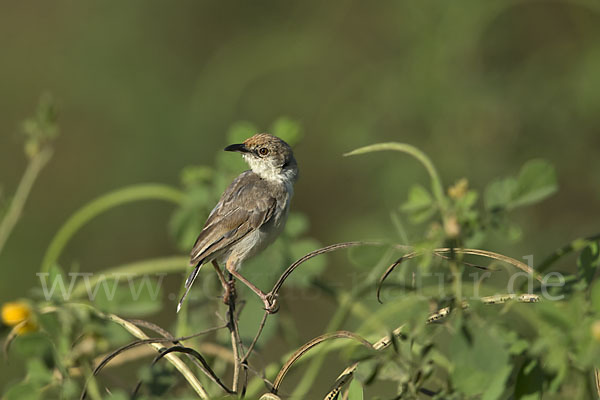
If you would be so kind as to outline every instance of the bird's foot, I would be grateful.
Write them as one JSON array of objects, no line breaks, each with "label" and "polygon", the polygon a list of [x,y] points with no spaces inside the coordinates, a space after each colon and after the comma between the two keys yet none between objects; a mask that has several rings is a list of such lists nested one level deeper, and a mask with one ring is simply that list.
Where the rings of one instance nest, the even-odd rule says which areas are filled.
[{"label": "bird's foot", "polygon": [[235,303],[236,295],[235,282],[232,278],[232,280],[228,281],[226,286],[225,288],[225,292],[223,296],[223,301],[226,305],[230,305]]},{"label": "bird's foot", "polygon": [[265,309],[269,314],[273,314],[279,311],[279,304],[277,300],[277,295],[271,294],[272,293],[268,293],[263,296],[260,297],[262,298],[265,308]]}]

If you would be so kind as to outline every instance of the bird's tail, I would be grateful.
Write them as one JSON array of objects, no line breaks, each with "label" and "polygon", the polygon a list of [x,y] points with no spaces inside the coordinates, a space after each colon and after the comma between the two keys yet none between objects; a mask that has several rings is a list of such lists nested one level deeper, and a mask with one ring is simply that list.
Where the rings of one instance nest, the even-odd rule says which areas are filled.
[{"label": "bird's tail", "polygon": [[201,260],[195,267],[193,271],[191,273],[186,280],[185,285],[185,291],[180,300],[177,306],[177,313],[180,311],[182,304],[184,301],[189,292],[191,287],[195,280],[203,264],[203,260]]}]

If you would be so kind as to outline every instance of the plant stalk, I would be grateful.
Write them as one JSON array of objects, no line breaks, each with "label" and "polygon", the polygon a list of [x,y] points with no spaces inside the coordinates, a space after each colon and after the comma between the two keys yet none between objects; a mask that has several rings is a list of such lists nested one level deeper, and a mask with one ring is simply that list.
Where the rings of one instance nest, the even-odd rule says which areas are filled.
[{"label": "plant stalk", "polygon": [[6,214],[0,223],[0,254],[20,217],[27,199],[36,180],[40,172],[52,157],[52,149],[46,148],[35,155],[29,163],[19,184]]}]

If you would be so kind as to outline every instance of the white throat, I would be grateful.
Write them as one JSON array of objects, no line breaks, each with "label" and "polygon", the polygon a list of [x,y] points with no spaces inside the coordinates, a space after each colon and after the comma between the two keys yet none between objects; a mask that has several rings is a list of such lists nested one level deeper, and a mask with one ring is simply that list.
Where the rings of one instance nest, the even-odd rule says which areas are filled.
[{"label": "white throat", "polygon": [[294,167],[290,168],[285,168],[275,167],[267,161],[262,159],[258,159],[252,156],[244,155],[244,159],[249,165],[252,171],[265,180],[280,183],[292,183],[296,180],[297,174],[297,168]]}]

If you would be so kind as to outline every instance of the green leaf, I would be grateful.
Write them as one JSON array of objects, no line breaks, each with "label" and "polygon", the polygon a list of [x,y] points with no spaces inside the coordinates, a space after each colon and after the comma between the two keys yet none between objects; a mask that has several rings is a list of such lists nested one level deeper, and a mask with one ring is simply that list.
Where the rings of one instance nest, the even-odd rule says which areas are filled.
[{"label": "green leaf", "polygon": [[517,181],[513,178],[507,178],[505,179],[500,179],[492,181],[485,189],[484,201],[487,209],[492,210],[498,208],[508,208],[508,206],[512,200],[512,196],[517,186]]},{"label": "green leaf", "polygon": [[473,231],[472,235],[480,232],[480,211],[475,206],[479,197],[479,193],[473,190],[469,190],[461,197],[454,199],[455,204],[456,216],[461,226],[467,226]]},{"label": "green leaf", "polygon": [[479,197],[479,195],[477,191],[473,190],[469,190],[464,196],[457,200],[457,207],[465,211],[471,208],[476,204]]},{"label": "green leaf", "polygon": [[434,215],[436,211],[434,207],[415,212],[410,216],[410,221],[414,224],[419,224],[424,222],[428,220]]},{"label": "green leaf", "polygon": [[485,200],[486,208],[490,210],[498,208],[504,208],[508,210],[538,202],[554,193],[557,189],[556,175],[553,166],[544,160],[537,159],[526,162],[521,169],[517,178],[510,177],[496,180],[489,184],[485,192]]},{"label": "green leaf", "polygon": [[17,337],[11,347],[13,350],[23,358],[42,358],[52,352],[52,344],[46,335],[40,332],[33,332]]},{"label": "green leaf", "polygon": [[540,302],[536,307],[536,312],[537,316],[553,328],[559,330],[566,332],[568,332],[576,327],[579,323],[577,320],[579,313],[572,313],[569,309],[572,303],[551,301]]},{"label": "green leaf", "polygon": [[[367,385],[371,385],[374,381],[381,378],[380,373],[382,362],[375,358],[368,358],[361,360],[354,374],[353,380],[359,379]],[[394,371],[394,377],[390,380],[398,380],[398,376],[397,371]],[[397,370],[399,368],[397,364],[391,363]]]},{"label": "green leaf", "polygon": [[582,250],[577,260],[578,273],[577,274],[579,279],[582,279],[589,285],[592,281],[596,273],[597,269],[600,264],[600,251],[598,242],[594,242],[589,245]]},{"label": "green leaf", "polygon": [[10,388],[4,395],[3,400],[36,400],[41,398],[41,392],[39,386],[32,382],[22,382]]},{"label": "green leaf", "polygon": [[483,395],[481,399],[490,400],[499,398],[504,389],[506,381],[510,374],[509,354],[505,344],[499,335],[495,334],[493,330],[483,326],[471,327],[465,324],[462,329],[454,334],[450,343],[450,354],[454,367],[451,373],[453,385],[462,393],[468,396]]},{"label": "green leaf", "polygon": [[80,395],[81,389],[74,379],[65,379],[61,385],[60,389],[62,397],[62,398],[66,399],[75,398],[75,397]]},{"label": "green leaf", "polygon": [[515,399],[520,400],[538,400],[542,398],[542,394],[544,379],[544,374],[537,360],[531,360],[523,364],[517,376],[515,387]]},{"label": "green leaf", "polygon": [[42,314],[37,316],[37,321],[42,331],[46,332],[49,336],[54,337],[59,337],[64,334],[64,331],[69,328],[65,322],[59,319],[60,314],[58,313],[52,313]]},{"label": "green leaf", "polygon": [[45,365],[40,358],[34,358],[27,361],[27,372],[28,380],[40,386],[42,386],[50,382],[51,382],[53,374]]},{"label": "green leaf", "polygon": [[529,347],[529,342],[526,340],[520,338],[515,331],[508,331],[505,338],[507,343],[510,344],[509,353],[513,355],[519,355],[524,353]]},{"label": "green leaf", "polygon": [[550,391],[557,390],[568,377],[572,356],[573,342],[580,339],[574,339],[571,334],[584,326],[582,322],[585,311],[583,293],[578,296],[572,296],[569,302],[557,301],[543,301],[536,305],[535,312],[530,312],[528,320],[531,325],[536,327],[538,336],[534,341],[530,341],[529,354],[538,356],[543,364],[544,371],[552,375],[551,383],[545,385]]},{"label": "green leaf", "polygon": [[436,212],[435,204],[431,195],[424,187],[418,184],[414,184],[410,189],[407,201],[400,206],[401,210],[409,214],[411,222],[416,224],[424,222],[430,218]]},{"label": "green leaf", "polygon": [[364,393],[362,385],[357,379],[353,379],[350,384],[348,390],[348,395],[347,399],[350,400],[363,400],[364,398]]},{"label": "green leaf", "polygon": [[401,205],[401,210],[407,212],[411,212],[420,211],[431,206],[433,202],[432,196],[430,194],[422,185],[416,184],[411,187],[409,192],[408,199],[405,203]]},{"label": "green leaf", "polygon": [[521,169],[517,181],[517,187],[511,203],[511,208],[532,204],[540,201],[557,191],[556,173],[553,166],[545,160],[537,159],[527,162]]}]

